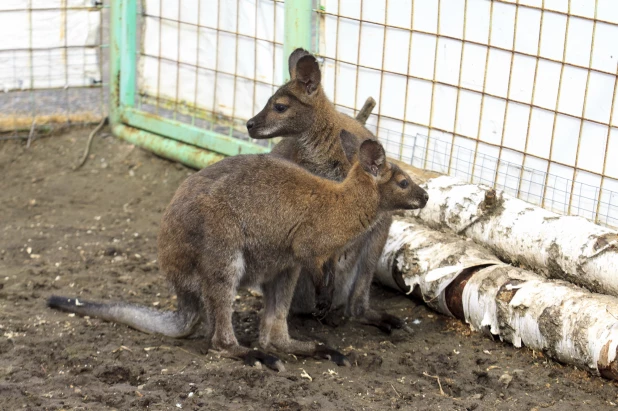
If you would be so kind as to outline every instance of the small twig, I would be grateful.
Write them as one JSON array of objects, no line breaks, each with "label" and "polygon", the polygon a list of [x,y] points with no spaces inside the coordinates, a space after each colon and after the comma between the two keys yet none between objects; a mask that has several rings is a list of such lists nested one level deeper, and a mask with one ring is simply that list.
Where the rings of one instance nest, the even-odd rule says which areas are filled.
[{"label": "small twig", "polygon": [[36,123],[36,120],[33,120],[28,137],[27,141],[26,148],[29,148],[33,137]]},{"label": "small twig", "polygon": [[144,350],[145,351],[160,350],[170,350],[171,348],[167,346],[155,346],[151,347],[145,347]]},{"label": "small twig", "polygon": [[390,384],[392,388],[399,398],[401,398],[401,396],[397,391],[391,382]]},{"label": "small twig", "polygon": [[121,351],[128,351],[132,353],[133,351],[129,348],[123,345],[122,345],[116,349],[111,352],[114,353]]},{"label": "small twig", "polygon": [[423,372],[423,375],[430,378],[436,379],[439,387],[440,393],[442,396],[446,396],[445,392],[443,391],[439,376],[433,376],[427,373],[428,372]]},{"label": "small twig", "polygon": [[[145,351],[160,350],[171,350],[174,348],[167,346],[158,346],[154,347],[145,347],[144,349]],[[188,354],[198,357],[202,357],[202,356],[195,353],[193,353],[181,347],[173,347]]]},{"label": "small twig", "polygon": [[202,357],[201,355],[191,352],[181,347],[175,347],[177,348],[181,351],[182,351],[190,355],[198,357]]},{"label": "small twig", "polygon": [[303,372],[300,375],[301,379],[302,378],[308,379],[310,382],[314,379],[302,368],[299,369]]},{"label": "small twig", "polygon": [[87,143],[87,145],[83,155],[80,161],[77,166],[73,168],[73,171],[75,171],[82,167],[85,163],[88,157],[90,150],[92,141],[94,137],[106,123],[108,119],[108,117],[104,117],[97,127],[93,130],[89,136]]}]

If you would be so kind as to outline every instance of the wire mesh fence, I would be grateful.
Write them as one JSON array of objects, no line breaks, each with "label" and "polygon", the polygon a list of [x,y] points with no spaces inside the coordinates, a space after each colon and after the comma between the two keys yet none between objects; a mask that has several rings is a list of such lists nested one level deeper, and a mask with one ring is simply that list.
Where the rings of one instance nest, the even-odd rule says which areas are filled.
[{"label": "wire mesh fence", "polygon": [[615,103],[618,45],[613,39],[618,38],[618,3],[610,1],[506,0],[400,0],[350,1],[324,0],[317,14],[322,28],[319,51],[324,60],[324,86],[342,111],[354,114],[370,94],[378,101],[374,115],[369,118],[368,127],[388,144],[390,153],[417,166],[464,177],[468,180],[505,188],[510,193],[531,202],[564,214],[580,215],[603,224],[618,226],[618,164],[610,160],[618,157],[618,107]]},{"label": "wire mesh fence", "polygon": [[8,138],[15,136],[21,131],[44,131],[58,125],[99,122],[107,114],[106,59],[108,0],[5,0],[0,3],[0,66],[0,132],[8,133]]},{"label": "wire mesh fence", "polygon": [[[178,1],[144,0],[142,4],[143,8],[139,11],[143,38],[140,45],[138,68],[138,107],[142,110],[210,129],[245,140],[250,140],[246,133],[245,122],[261,109],[265,102],[282,82],[283,2],[270,0],[196,1]],[[268,141],[262,141],[258,144],[273,144]]]},{"label": "wire mesh fence", "polygon": [[[446,173],[450,166],[450,174],[472,182],[483,184],[502,189],[508,194],[533,204],[541,206],[561,214],[577,215],[610,227],[618,227],[618,193],[610,190],[602,190],[597,186],[577,182],[552,174],[547,175],[544,171],[522,166],[490,155],[421,134],[406,135],[386,129],[379,129],[380,139],[387,147],[387,155],[392,158],[397,158],[409,164],[429,170]],[[569,201],[571,201],[571,209],[569,213]]]}]

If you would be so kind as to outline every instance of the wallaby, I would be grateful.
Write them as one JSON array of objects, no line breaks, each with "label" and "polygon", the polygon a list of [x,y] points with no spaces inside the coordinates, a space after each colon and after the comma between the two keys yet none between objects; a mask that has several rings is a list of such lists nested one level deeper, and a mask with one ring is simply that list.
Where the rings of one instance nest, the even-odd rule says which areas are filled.
[{"label": "wallaby", "polygon": [[290,162],[270,155],[249,155],[229,157],[192,175],[180,186],[163,216],[158,241],[158,262],[177,295],[179,308],[173,313],[122,303],[105,304],[53,296],[48,301],[49,307],[123,323],[143,331],[181,338],[190,335],[201,318],[207,323],[212,348],[227,356],[243,359],[252,366],[261,363],[278,370],[285,369],[279,359],[263,352],[239,346],[232,325],[233,302],[239,286],[261,285],[264,293],[264,310],[260,327],[259,345],[265,350],[271,347],[279,351],[331,359],[340,365],[349,364],[345,356],[334,350],[316,343],[293,340],[288,334],[287,319],[295,284],[303,267],[317,284],[321,284],[325,264],[336,251],[372,226],[380,213],[393,210],[419,208],[425,201],[426,192],[411,182],[410,177],[395,165],[387,163],[383,147],[376,140],[366,140],[360,147],[358,159],[343,182],[339,183],[318,177]]},{"label": "wallaby", "polygon": [[[275,137],[285,137],[272,149],[272,154],[292,161],[319,176],[338,181],[343,180],[350,171],[362,140],[375,137],[355,119],[337,111],[321,87],[321,72],[315,57],[303,49],[296,49],[289,57],[290,81],[280,87],[268,101],[262,111],[246,123],[250,136],[255,139],[265,139]],[[375,268],[387,238],[392,219],[390,210],[382,210],[376,221],[363,235],[352,240],[339,255],[334,256],[336,264],[334,306],[343,306],[346,317],[355,317],[363,323],[376,326],[389,334],[392,328],[402,328],[406,324],[397,317],[375,311],[369,307],[369,294]],[[305,275],[300,276],[292,305],[292,313],[310,314],[316,305],[316,294]],[[427,193],[418,206],[423,208],[428,198]],[[410,179],[409,185],[417,187]],[[350,133],[340,133],[345,129]]]}]

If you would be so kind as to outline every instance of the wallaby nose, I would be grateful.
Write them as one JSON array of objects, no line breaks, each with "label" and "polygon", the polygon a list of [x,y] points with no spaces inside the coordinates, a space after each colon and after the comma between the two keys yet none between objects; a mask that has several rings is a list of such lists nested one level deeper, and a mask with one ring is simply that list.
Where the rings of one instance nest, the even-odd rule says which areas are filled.
[{"label": "wallaby nose", "polygon": [[247,121],[246,126],[248,130],[250,130],[254,127],[255,123],[254,120],[250,119],[252,120]]},{"label": "wallaby nose", "polygon": [[423,197],[426,203],[429,199],[429,197],[428,193],[425,192],[423,196]]}]

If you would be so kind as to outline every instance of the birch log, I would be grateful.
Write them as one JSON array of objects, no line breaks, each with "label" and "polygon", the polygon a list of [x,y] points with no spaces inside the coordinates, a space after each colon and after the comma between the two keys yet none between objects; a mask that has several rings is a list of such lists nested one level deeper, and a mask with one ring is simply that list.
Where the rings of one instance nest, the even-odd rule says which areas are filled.
[{"label": "birch log", "polygon": [[547,279],[531,272],[502,263],[486,249],[469,240],[432,230],[409,218],[398,219],[394,221],[383,253],[379,261],[376,277],[378,281],[407,293],[418,293],[429,306],[442,313],[456,317],[468,323],[472,329],[481,330],[519,347],[524,346],[544,352],[549,356],[564,363],[578,366],[611,379],[618,380],[618,299],[607,295],[595,294],[564,281]]},{"label": "birch log", "polygon": [[441,176],[427,181],[423,186],[428,192],[430,199],[426,207],[418,212],[418,216],[430,227],[448,228],[457,233],[462,234],[488,247],[503,260],[532,270],[546,277],[566,280],[595,292],[618,296],[618,232],[594,224],[581,217],[562,216],[512,197],[500,191],[495,191],[485,186],[469,184],[451,176]]}]

